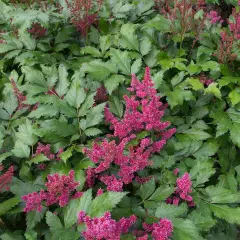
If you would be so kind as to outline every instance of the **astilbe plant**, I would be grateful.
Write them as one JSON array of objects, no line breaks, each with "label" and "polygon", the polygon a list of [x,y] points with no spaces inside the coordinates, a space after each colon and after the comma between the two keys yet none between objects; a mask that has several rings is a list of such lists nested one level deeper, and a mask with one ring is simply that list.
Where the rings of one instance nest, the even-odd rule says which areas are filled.
[{"label": "astilbe plant", "polygon": [[[110,191],[122,191],[124,184],[130,184],[137,175],[137,172],[151,165],[151,161],[149,159],[153,153],[158,153],[163,147],[168,139],[175,133],[176,129],[174,128],[166,130],[170,125],[170,122],[163,122],[161,120],[164,115],[164,111],[167,106],[161,102],[156,90],[154,89],[150,74],[150,70],[147,66],[145,73],[144,79],[141,83],[134,74],[132,77],[131,87],[128,89],[131,94],[130,96],[125,95],[124,99],[126,103],[126,107],[124,115],[122,119],[119,119],[112,114],[107,107],[105,110],[105,116],[107,123],[110,123],[110,129],[113,130],[113,135],[108,136],[116,138],[111,141],[106,138],[101,143],[95,142],[93,144],[92,149],[85,148],[84,151],[91,160],[96,164],[96,168],[90,168],[86,171],[87,175],[87,183],[89,187],[93,186],[95,179],[98,179],[107,185],[107,189]],[[136,140],[136,135],[142,132],[147,132],[151,133],[151,137],[146,137],[142,139],[138,140],[137,144],[133,146],[130,145],[131,140]],[[118,169],[117,175],[107,173],[114,167]],[[127,154],[124,153],[127,149]]]},{"label": "astilbe plant", "polygon": [[[71,20],[74,25],[79,32],[84,36],[86,36],[92,24],[96,24],[97,17],[103,2],[103,0],[76,0],[68,1],[70,0],[65,0],[66,2],[71,15]],[[93,9],[96,8],[98,9]]]},{"label": "astilbe plant", "polygon": [[48,175],[46,184],[45,185],[47,189],[46,191],[42,190],[39,192],[34,192],[23,196],[22,198],[26,203],[26,205],[24,209],[25,212],[36,211],[41,212],[44,200],[45,202],[46,200],[46,206],[50,206],[54,204],[59,204],[60,208],[66,206],[70,199],[73,198],[77,198],[82,196],[82,192],[76,192],[76,189],[79,184],[79,182],[75,181],[74,178],[74,170],[70,170],[68,177],[67,175],[60,175],[56,173],[52,175]]},{"label": "astilbe plant", "polygon": [[[12,166],[10,166],[6,172],[0,175],[0,192],[7,191],[9,190],[9,187],[12,181],[12,180],[14,173],[14,167]],[[4,169],[3,165],[0,165],[0,171],[1,173]]]},{"label": "astilbe plant", "polygon": [[115,240],[120,240],[121,233],[122,234],[124,234],[128,232],[130,227],[134,224],[137,218],[133,215],[128,218],[121,218],[118,222],[115,220],[111,218],[111,214],[110,212],[106,212],[103,217],[96,218],[98,217],[92,218],[86,215],[84,211],[80,211],[78,215],[78,222],[79,224],[84,223],[86,224],[86,230],[82,233],[86,240],[98,239]]}]

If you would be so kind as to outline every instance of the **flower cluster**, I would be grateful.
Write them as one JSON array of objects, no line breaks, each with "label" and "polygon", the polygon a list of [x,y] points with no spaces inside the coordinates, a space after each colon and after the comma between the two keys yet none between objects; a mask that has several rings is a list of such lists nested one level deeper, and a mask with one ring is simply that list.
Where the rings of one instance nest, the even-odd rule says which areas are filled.
[{"label": "flower cluster", "polygon": [[201,73],[199,77],[201,83],[202,83],[206,86],[208,86],[215,81],[212,79],[208,79],[206,75],[203,73]]},{"label": "flower cluster", "polygon": [[[154,152],[159,152],[166,143],[166,140],[170,138],[175,132],[175,128],[167,130],[166,129],[170,124],[170,122],[162,122],[161,119],[164,115],[164,111],[167,106],[160,102],[160,98],[157,94],[156,89],[153,88],[153,83],[150,76],[150,69],[146,68],[144,79],[141,83],[133,74],[132,79],[131,86],[128,90],[133,94],[130,96],[124,96],[126,103],[126,107],[123,119],[118,119],[110,112],[108,108],[105,109],[105,117],[107,122],[110,123],[110,127],[113,131],[113,137],[118,139],[110,141],[105,139],[100,143],[94,142],[92,149],[84,149],[84,153],[98,166],[95,168],[89,168],[87,171],[87,182],[90,187],[93,186],[95,179],[97,178],[108,186],[108,191],[121,191],[124,184],[128,184],[132,182],[138,170],[142,170],[152,163],[148,160]],[[152,131],[152,137],[147,137],[140,139],[136,145],[127,147],[131,140],[136,139],[136,135],[144,131]],[[110,169],[112,165],[115,165],[118,169],[117,175],[105,174],[106,170]]]},{"label": "flower cluster", "polygon": [[22,103],[26,100],[26,97],[18,88],[14,80],[12,79],[11,78],[11,83],[13,87],[14,95],[16,96],[18,103],[18,109],[21,109],[25,107],[29,107],[30,105]]},{"label": "flower cluster", "polygon": [[[190,176],[188,173],[186,173],[181,177],[177,178],[176,182],[177,188],[172,197],[170,197],[165,201],[169,204],[179,205],[177,204],[179,204],[181,200],[187,202],[189,207],[192,207],[196,204],[194,204],[192,196],[190,194],[192,191],[191,186],[192,188],[192,184]],[[178,175],[178,172],[175,168],[174,173],[176,175]]]},{"label": "flower cluster", "polygon": [[211,21],[212,24],[216,24],[220,22],[221,23],[223,23],[223,21],[216,11],[211,11],[209,12],[211,13],[207,14],[207,18]]},{"label": "flower cluster", "polygon": [[128,232],[130,227],[135,223],[136,219],[137,218],[133,215],[128,218],[121,218],[118,222],[115,220],[111,218],[111,216],[110,212],[106,212],[103,217],[95,218],[90,218],[90,217],[86,215],[84,211],[80,211],[78,217],[78,223],[85,223],[86,225],[86,230],[82,233],[85,239],[88,240],[96,239],[115,240],[120,240],[121,233],[122,234],[124,234]]},{"label": "flower cluster", "polygon": [[231,21],[229,18],[229,23],[230,31],[232,32],[235,39],[238,40],[240,39],[240,13],[239,11],[237,12],[236,8],[233,8],[232,15],[234,19],[234,21]]},{"label": "flower cluster", "polygon": [[76,189],[79,184],[79,182],[75,181],[74,178],[74,172],[72,169],[67,177],[67,175],[63,175],[61,176],[57,173],[52,175],[48,175],[47,180],[48,180],[45,185],[48,189],[46,191],[42,190],[39,192],[34,192],[23,196],[22,199],[26,202],[26,206],[24,209],[25,212],[34,211],[39,211],[39,213],[42,209],[42,205],[43,201],[46,201],[46,206],[49,206],[55,204],[59,204],[60,207],[64,207],[68,203],[70,198],[78,198],[82,196],[82,192],[76,192]]},{"label": "flower cluster", "polygon": [[60,154],[64,151],[62,150],[64,149],[60,148],[57,154],[55,154],[51,153],[51,145],[49,144],[45,145],[39,142],[38,143],[38,144],[35,154],[33,154],[33,157],[38,156],[36,155],[42,154],[47,157],[47,158],[51,160],[55,159],[56,160],[60,160]]},{"label": "flower cluster", "polygon": [[85,37],[87,33],[92,24],[96,24],[97,15],[102,5],[103,1],[104,0],[98,0],[96,1],[97,5],[97,10],[93,12],[94,7],[95,3],[93,0],[73,0],[71,3],[67,0],[65,0],[66,2],[71,15],[71,18],[72,22],[80,33]]},{"label": "flower cluster", "polygon": [[[9,190],[9,185],[12,181],[12,178],[14,174],[14,167],[12,166],[10,166],[6,172],[1,175],[0,176],[0,192],[7,191]],[[0,171],[4,170],[4,169],[3,165],[0,165]]]},{"label": "flower cluster", "polygon": [[46,35],[47,31],[47,29],[40,25],[42,24],[38,23],[33,23],[30,29],[28,29],[28,31],[33,37],[37,39],[40,38],[44,37]]},{"label": "flower cluster", "polygon": [[[150,233],[151,231],[152,235],[152,239],[155,240],[168,240],[170,236],[171,237],[173,230],[173,225],[171,221],[165,218],[161,219],[160,220],[158,223],[149,224],[143,223],[143,228],[144,228],[146,232]],[[148,235],[144,235],[143,237],[137,239],[139,240],[139,239],[143,240],[144,239],[148,239]]]},{"label": "flower cluster", "polygon": [[107,101],[108,100],[107,91],[105,87],[104,86],[103,84],[102,86],[97,89],[97,91],[96,95],[94,99],[96,104],[99,104]]}]

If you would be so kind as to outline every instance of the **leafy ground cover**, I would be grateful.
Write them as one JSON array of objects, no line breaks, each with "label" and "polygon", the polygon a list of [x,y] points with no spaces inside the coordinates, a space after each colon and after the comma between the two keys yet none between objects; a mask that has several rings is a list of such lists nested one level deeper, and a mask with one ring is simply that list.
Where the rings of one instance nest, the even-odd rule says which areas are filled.
[{"label": "leafy ground cover", "polygon": [[239,238],[238,229],[240,222],[240,164],[239,160],[240,134],[240,2],[233,0],[224,1],[156,0],[98,0],[20,1],[0,1],[0,99],[0,240],[40,239],[59,240],[95,239],[102,240],[134,239],[143,240],[201,240],[233,240]]}]

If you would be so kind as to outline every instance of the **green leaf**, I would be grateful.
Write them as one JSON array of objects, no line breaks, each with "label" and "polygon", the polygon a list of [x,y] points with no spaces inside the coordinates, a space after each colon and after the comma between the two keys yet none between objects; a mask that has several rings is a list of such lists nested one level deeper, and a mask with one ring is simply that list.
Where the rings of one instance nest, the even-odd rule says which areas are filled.
[{"label": "green leaf", "polygon": [[42,72],[43,72],[47,79],[47,84],[49,89],[52,89],[54,86],[58,78],[58,71],[56,67],[57,66],[52,65],[54,66],[49,67],[42,65],[41,66]]},{"label": "green leaf", "polygon": [[84,133],[88,136],[95,136],[101,134],[102,132],[100,129],[96,128],[89,128],[84,131]]},{"label": "green leaf", "polygon": [[120,45],[124,48],[128,49],[129,50],[134,50],[139,51],[139,43],[137,35],[135,32],[136,30],[136,25],[135,25],[131,23],[127,23],[127,24],[122,25],[120,32],[121,34],[120,41]]},{"label": "green leaf", "polygon": [[69,105],[78,109],[80,106],[84,101],[86,97],[86,94],[83,88],[81,88],[79,83],[75,82],[74,81],[71,85],[71,86],[65,97],[65,98],[69,104]]},{"label": "green leaf", "polygon": [[154,191],[155,189],[155,181],[152,177],[152,179],[145,183],[146,184],[141,185],[140,190],[140,194],[139,194],[143,201],[150,197]]},{"label": "green leaf", "polygon": [[111,39],[111,35],[107,35],[105,36],[101,36],[100,39],[100,48],[103,54],[110,48],[112,44]]},{"label": "green leaf", "polygon": [[109,192],[111,191],[104,193],[101,195],[96,197],[91,203],[89,207],[89,212],[88,210],[89,215],[93,216],[98,217],[102,215],[107,211],[111,211],[122,199],[127,193],[125,192]]},{"label": "green leaf", "polygon": [[73,226],[72,225],[76,223],[77,221],[79,211],[84,211],[87,213],[92,200],[92,191],[93,190],[89,189],[81,196],[81,198],[76,199],[72,199],[64,209],[64,220],[65,228],[69,228]]},{"label": "green leaf", "polygon": [[198,78],[188,78],[187,81],[191,86],[193,90],[200,90],[204,89],[204,87],[203,82],[202,84]]},{"label": "green leaf", "polygon": [[227,189],[220,187],[208,186],[205,190],[209,197],[211,203],[239,203],[240,201],[240,193]]},{"label": "green leaf", "polygon": [[65,137],[72,135],[75,133],[76,133],[76,129],[70,124],[69,124],[66,122],[61,121],[56,119],[51,119],[53,120],[47,120],[43,122],[41,126],[45,131],[54,133],[60,136]]},{"label": "green leaf", "polygon": [[205,93],[209,93],[212,94],[218,98],[221,99],[221,93],[219,89],[217,87],[218,84],[216,83],[212,83],[208,86],[209,87],[205,89]]},{"label": "green leaf", "polygon": [[124,82],[125,81],[125,77],[121,75],[113,74],[115,75],[111,75],[108,79],[104,81],[104,85],[110,95],[111,95],[114,90],[118,88],[117,87],[119,86],[119,84]]},{"label": "green leaf", "polygon": [[237,145],[239,148],[240,146],[240,123],[233,123],[231,128],[230,131],[230,137],[233,143]]},{"label": "green leaf", "polygon": [[38,223],[44,218],[46,210],[46,208],[44,207],[41,212],[33,211],[27,213],[26,222],[27,220],[27,229],[29,230],[33,229],[36,225]]},{"label": "green leaf", "polygon": [[211,137],[211,135],[204,131],[203,130],[195,129],[192,128],[192,129],[185,130],[180,133],[183,133],[188,137],[193,140],[205,140]]},{"label": "green leaf", "polygon": [[24,28],[20,29],[19,34],[20,39],[23,43],[26,48],[26,49],[31,50],[35,50],[36,46],[36,40],[30,35],[31,34],[27,32],[26,29],[22,29]]},{"label": "green leaf", "polygon": [[230,223],[240,224],[240,208],[232,208],[226,205],[209,204],[210,208],[213,212],[216,217],[223,219]]},{"label": "green leaf", "polygon": [[60,64],[58,70],[59,77],[59,81],[56,88],[56,91],[60,97],[64,95],[67,91],[69,85],[68,74],[66,67],[62,64]]},{"label": "green leaf", "polygon": [[218,71],[220,70],[219,65],[220,64],[214,61],[207,61],[202,64],[201,65],[203,71],[207,71],[210,70],[214,71]]},{"label": "green leaf", "polygon": [[101,57],[101,54],[97,48],[91,46],[87,46],[81,49],[81,54],[89,54],[95,57]]},{"label": "green leaf", "polygon": [[22,71],[25,75],[26,80],[30,83],[34,83],[35,84],[43,87],[43,92],[48,90],[47,82],[45,80],[44,76],[42,72],[32,67],[27,66],[23,66],[25,67],[22,67]]},{"label": "green leaf", "polygon": [[233,106],[239,103],[240,101],[240,95],[239,88],[236,88],[229,93],[229,97],[231,101]]},{"label": "green leaf", "polygon": [[33,158],[29,161],[27,162],[29,165],[42,163],[43,162],[49,161],[49,160],[46,156],[42,154],[38,154],[37,156]]},{"label": "green leaf", "polygon": [[215,220],[210,216],[204,216],[200,211],[194,210],[189,216],[189,220],[191,220],[195,225],[199,231],[209,232],[208,231],[218,222]]},{"label": "green leaf", "polygon": [[15,197],[10,199],[9,199],[1,203],[0,204],[0,216],[6,213],[11,209],[17,205],[20,201],[20,198],[19,197]]},{"label": "green leaf", "polygon": [[126,75],[130,75],[131,73],[131,59],[127,51],[122,51],[115,49],[111,49],[110,52],[110,54],[112,62],[114,62],[118,68],[120,72]]},{"label": "green leaf", "polygon": [[37,240],[37,233],[34,231],[27,231],[24,235],[26,239],[27,240]]},{"label": "green leaf", "polygon": [[111,73],[116,73],[117,71],[116,65],[115,64],[113,60],[113,63],[107,62],[103,62],[100,60],[96,59],[88,63],[83,63],[81,69],[83,72],[87,72],[93,78],[99,81],[103,81],[108,78]]},{"label": "green leaf", "polygon": [[28,158],[30,154],[30,148],[25,144],[21,141],[19,140],[18,139],[15,143],[15,145],[12,151],[13,154],[17,157],[24,158]]},{"label": "green leaf", "polygon": [[145,27],[150,28],[154,27],[157,30],[161,32],[170,32],[171,30],[171,22],[170,20],[165,18],[165,17],[161,15],[157,15],[156,17],[149,21],[148,20],[146,24],[145,22]]},{"label": "green leaf", "polygon": [[33,129],[31,123],[27,118],[25,123],[20,125],[16,134],[17,141],[18,140],[22,142],[22,143],[30,146],[34,145],[37,141],[37,136],[33,133]]},{"label": "green leaf", "polygon": [[169,187],[161,186],[159,187],[158,187],[149,199],[149,200],[156,201],[160,201],[165,200],[173,193],[175,189],[174,187]]},{"label": "green leaf", "polygon": [[147,37],[143,37],[140,42],[140,51],[142,55],[143,56],[147,55],[151,50],[152,44],[151,40]]},{"label": "green leaf", "polygon": [[193,184],[195,187],[208,181],[210,177],[214,174],[216,170],[213,167],[213,161],[206,159],[202,159],[200,158],[196,160],[195,163],[192,168],[190,172],[191,178],[193,180]]},{"label": "green leaf", "polygon": [[122,117],[123,115],[123,104],[120,99],[115,96],[110,99],[112,100],[108,102],[111,112],[118,116],[118,117]]},{"label": "green leaf", "polygon": [[133,74],[137,74],[139,71],[142,65],[142,59],[138,58],[140,59],[135,60],[131,67],[131,73]]},{"label": "green leaf", "polygon": [[173,236],[173,240],[202,240],[204,239],[200,236],[198,231],[196,227],[193,222],[187,219],[186,220],[182,219],[174,219],[173,221],[174,229]]},{"label": "green leaf", "polygon": [[88,95],[86,99],[82,105],[81,106],[79,110],[79,112],[78,116],[85,116],[93,105],[94,103],[94,98],[96,94],[97,93],[93,93],[93,94]]},{"label": "green leaf", "polygon": [[59,231],[60,229],[61,231],[63,227],[61,222],[59,218],[58,219],[57,215],[54,214],[49,211],[46,214],[46,220],[47,224],[50,228],[51,232],[54,232],[52,233]]},{"label": "green leaf", "polygon": [[[86,119],[87,125],[86,123],[86,128],[88,128],[94,126],[98,124],[102,121],[103,117],[104,117],[103,112],[105,105],[105,103],[101,103],[103,104],[100,104],[90,109],[90,110],[87,114]],[[84,128],[83,130],[85,130]]]},{"label": "green leaf", "polygon": [[205,142],[201,148],[193,154],[196,158],[204,156],[213,156],[217,151],[219,147],[219,145],[215,139],[210,139],[206,142]]},{"label": "green leaf", "polygon": [[186,204],[184,203],[183,203],[178,206],[167,204],[162,202],[158,204],[158,207],[156,211],[155,216],[159,218],[165,218],[172,219],[181,215],[187,212],[188,209]]},{"label": "green leaf", "polygon": [[42,117],[46,118],[50,118],[55,117],[58,113],[59,112],[57,108],[56,109],[54,105],[40,105],[42,106],[37,106],[39,107],[35,110],[30,112],[31,113],[27,116],[30,118],[34,118],[38,119]]},{"label": "green leaf", "polygon": [[7,158],[13,155],[12,154],[11,152],[7,152],[5,153],[0,154],[0,163]]}]

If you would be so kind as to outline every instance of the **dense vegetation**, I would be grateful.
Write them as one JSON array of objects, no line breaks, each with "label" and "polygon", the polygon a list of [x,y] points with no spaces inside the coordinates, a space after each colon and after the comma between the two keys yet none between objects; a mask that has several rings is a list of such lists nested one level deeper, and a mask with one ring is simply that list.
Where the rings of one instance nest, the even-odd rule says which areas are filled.
[{"label": "dense vegetation", "polygon": [[240,151],[240,9],[238,1],[197,0],[97,0],[21,1],[0,1],[0,208],[0,240],[40,239],[59,240],[95,239],[182,240],[231,240],[238,239],[238,227],[240,223]]}]

